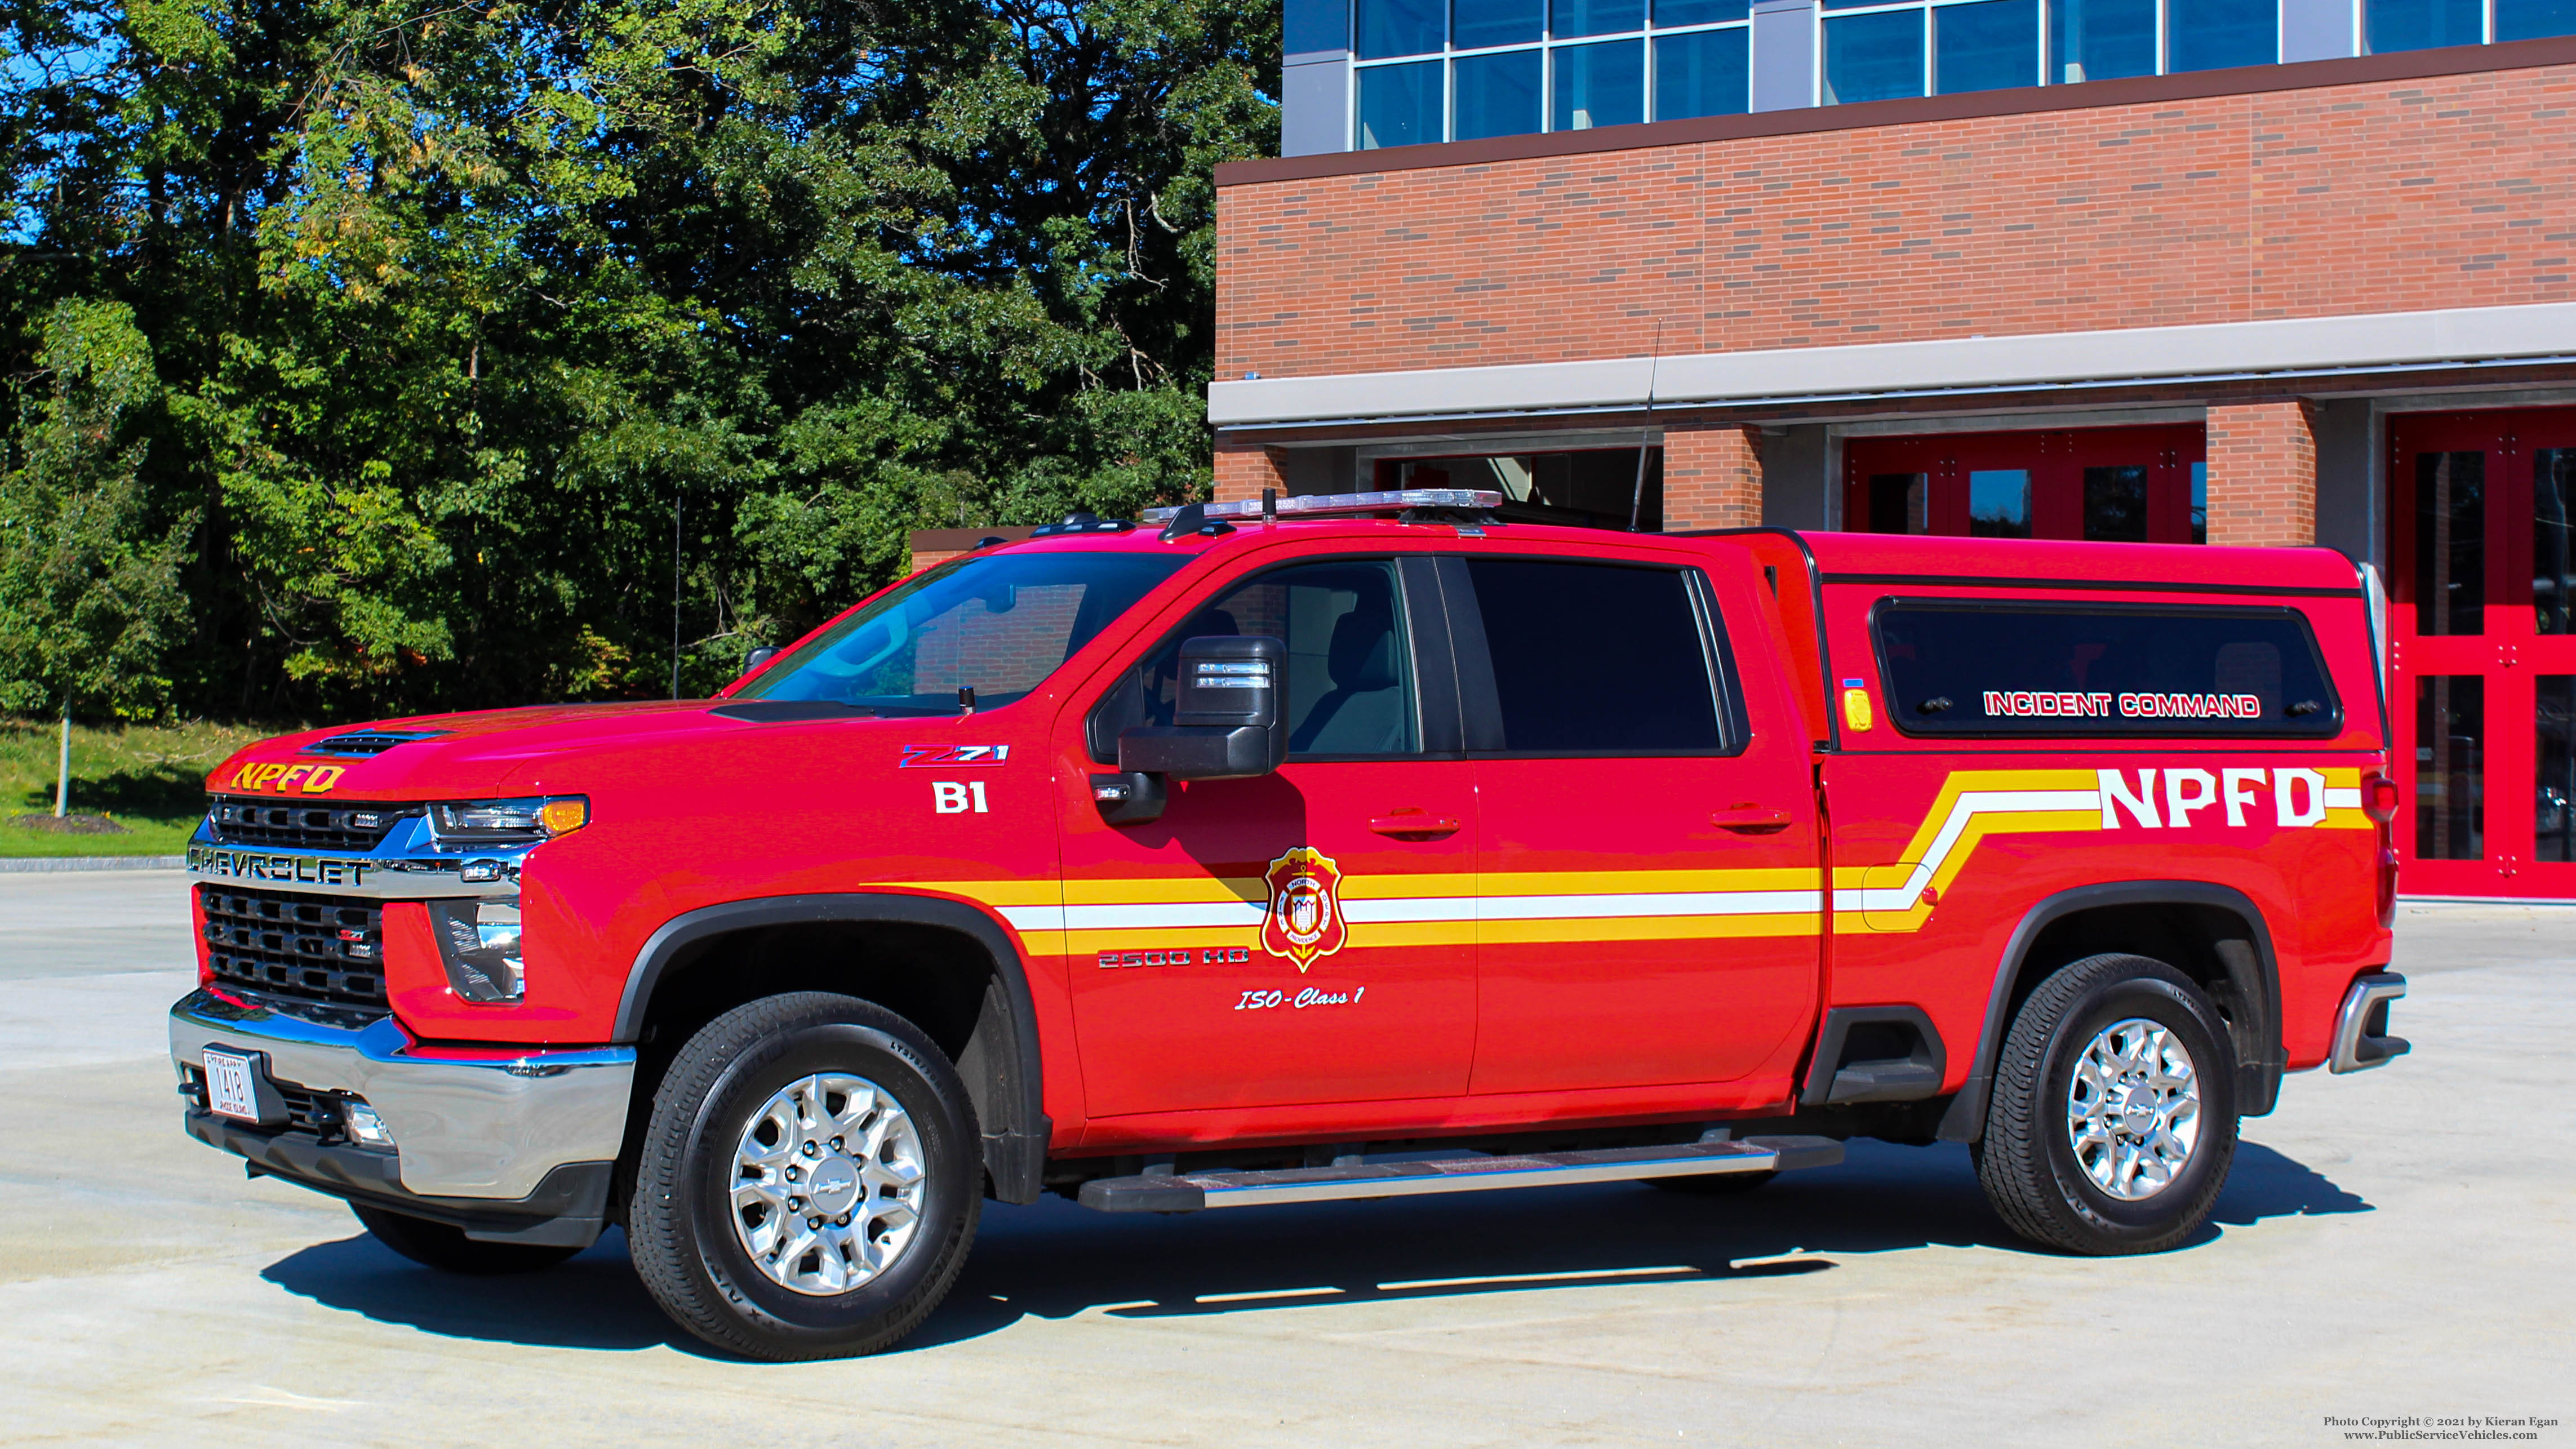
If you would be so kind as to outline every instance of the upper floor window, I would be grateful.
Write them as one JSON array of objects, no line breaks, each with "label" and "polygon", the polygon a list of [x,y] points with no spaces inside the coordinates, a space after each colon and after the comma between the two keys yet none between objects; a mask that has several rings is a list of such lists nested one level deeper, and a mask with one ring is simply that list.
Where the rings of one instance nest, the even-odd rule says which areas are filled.
[{"label": "upper floor window", "polygon": [[1362,149],[1746,112],[1750,96],[1749,0],[1458,0],[1445,7],[1436,0],[1354,0],[1356,145]]},{"label": "upper floor window", "polygon": [[[1757,68],[1768,91],[1781,81],[1756,53],[1748,0],[1350,0],[1355,74],[1352,142],[1360,149],[1746,112]],[[1765,21],[1816,27],[1792,47],[1788,93],[1804,94],[1811,62],[1815,103],[1826,105],[2271,64],[2281,59],[2282,0],[1816,0],[1815,10]],[[2356,0],[2359,50],[2378,53],[2576,33],[2576,0]]]}]

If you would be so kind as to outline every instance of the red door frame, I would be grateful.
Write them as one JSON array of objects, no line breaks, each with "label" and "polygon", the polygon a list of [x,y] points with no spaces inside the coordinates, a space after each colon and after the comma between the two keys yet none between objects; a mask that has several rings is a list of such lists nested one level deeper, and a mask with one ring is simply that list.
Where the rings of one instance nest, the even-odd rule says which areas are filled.
[{"label": "red door frame", "polygon": [[1873,474],[1918,473],[1929,477],[1928,533],[1965,537],[1969,532],[1969,473],[1992,469],[2024,469],[2030,473],[2032,538],[2081,539],[2083,523],[2083,473],[2087,467],[2144,465],[2148,468],[2148,542],[2191,543],[2191,466],[2205,461],[2205,430],[2199,423],[2113,427],[1850,437],[1843,440],[1845,468],[1844,528],[1870,532],[1869,479]]},{"label": "red door frame", "polygon": [[[2396,821],[2402,889],[2410,894],[2544,898],[2576,898],[2576,864],[2534,861],[2537,771],[2536,677],[2576,673],[2576,635],[2538,633],[2534,607],[2534,453],[2541,449],[2576,448],[2576,407],[2396,414],[2388,423],[2391,710],[2398,749],[2392,751],[2409,804]],[[2419,633],[2417,537],[2418,453],[2483,452],[2483,631],[2475,634]],[[2483,679],[2483,857],[2471,860],[2419,858],[2419,754],[2418,680],[2443,674]]]}]

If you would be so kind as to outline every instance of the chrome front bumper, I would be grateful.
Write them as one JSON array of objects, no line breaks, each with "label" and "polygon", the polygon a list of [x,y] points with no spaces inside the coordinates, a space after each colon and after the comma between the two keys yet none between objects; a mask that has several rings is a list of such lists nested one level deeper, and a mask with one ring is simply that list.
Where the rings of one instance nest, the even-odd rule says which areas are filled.
[{"label": "chrome front bumper", "polygon": [[2412,1049],[2408,1040],[2387,1034],[2389,1005],[2406,994],[2407,984],[2403,975],[2383,972],[2361,975],[2352,983],[2338,1012],[2333,1050],[2328,1063],[2330,1072],[2339,1074],[2379,1067]]},{"label": "chrome front bumper", "polygon": [[[173,1063],[202,1071],[205,1048],[264,1054],[269,1078],[320,1092],[346,1093],[366,1100],[391,1133],[395,1172],[378,1174],[401,1192],[424,1198],[489,1201],[493,1208],[547,1197],[539,1190],[562,1169],[583,1167],[603,1185],[623,1142],[637,1056],[631,1047],[564,1050],[422,1046],[390,1015],[356,1031],[301,1018],[287,1005],[244,1005],[202,988],[175,1003],[169,1020]],[[369,1188],[326,1160],[316,1182],[312,1151],[261,1153],[278,1135],[199,1112],[191,1112],[191,1131],[268,1169],[330,1191],[365,1191]],[[345,1147],[339,1161],[382,1159],[385,1153]]]}]

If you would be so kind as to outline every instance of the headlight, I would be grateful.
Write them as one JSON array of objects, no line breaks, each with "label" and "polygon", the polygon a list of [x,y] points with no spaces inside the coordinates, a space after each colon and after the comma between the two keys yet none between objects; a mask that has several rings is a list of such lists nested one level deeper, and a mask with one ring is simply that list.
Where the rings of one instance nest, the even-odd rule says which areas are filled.
[{"label": "headlight", "polygon": [[443,840],[480,843],[533,842],[569,833],[587,824],[588,804],[585,796],[567,796],[438,803],[431,806],[432,830]]},{"label": "headlight", "polygon": [[507,898],[440,900],[427,903],[450,984],[460,997],[477,1003],[504,1004],[521,1001],[525,990],[519,899]]}]

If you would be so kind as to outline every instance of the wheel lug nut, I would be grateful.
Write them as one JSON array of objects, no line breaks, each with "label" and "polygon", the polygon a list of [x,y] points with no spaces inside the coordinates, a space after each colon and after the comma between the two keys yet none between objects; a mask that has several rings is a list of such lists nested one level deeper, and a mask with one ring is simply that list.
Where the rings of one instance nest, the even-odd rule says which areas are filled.
[{"label": "wheel lug nut", "polygon": [[845,1151],[844,1138],[836,1136],[829,1144],[832,1150],[836,1152]]},{"label": "wheel lug nut", "polygon": [[822,1226],[823,1220],[819,1215],[808,1218],[808,1225],[810,1229],[818,1229]]},{"label": "wheel lug nut", "polygon": [[788,1181],[800,1181],[801,1175],[800,1169],[790,1164],[785,1170],[785,1176]]},{"label": "wheel lug nut", "polygon": [[800,1197],[790,1197],[788,1201],[788,1206],[791,1211],[800,1210],[804,1204],[804,1199]]},{"label": "wheel lug nut", "polygon": [[819,1148],[814,1142],[808,1141],[802,1145],[802,1154],[808,1158],[813,1158],[819,1154]]},{"label": "wheel lug nut", "polygon": [[837,1225],[847,1227],[851,1221],[851,1215],[847,1213],[843,1213],[837,1218]]}]

